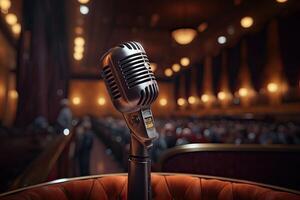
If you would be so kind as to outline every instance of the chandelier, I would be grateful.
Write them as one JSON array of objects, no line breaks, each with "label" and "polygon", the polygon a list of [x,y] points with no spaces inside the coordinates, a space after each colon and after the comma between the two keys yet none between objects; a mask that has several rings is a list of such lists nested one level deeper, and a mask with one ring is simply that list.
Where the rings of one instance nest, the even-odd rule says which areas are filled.
[{"label": "chandelier", "polygon": [[172,32],[172,36],[177,43],[182,45],[186,45],[192,42],[195,37],[197,33],[196,30],[195,30],[191,28],[179,28],[181,29],[177,29],[173,31]]}]

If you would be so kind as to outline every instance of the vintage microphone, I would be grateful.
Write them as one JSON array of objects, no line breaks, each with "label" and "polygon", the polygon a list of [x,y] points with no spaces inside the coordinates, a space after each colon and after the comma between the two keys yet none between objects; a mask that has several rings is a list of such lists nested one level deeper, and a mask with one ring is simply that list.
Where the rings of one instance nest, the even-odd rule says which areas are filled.
[{"label": "vintage microphone", "polygon": [[122,113],[124,117],[131,134],[130,150],[128,168],[128,200],[148,200],[152,199],[151,194],[151,161],[149,155],[149,150],[152,145],[152,141],[158,137],[155,127],[150,105],[154,102],[158,95],[159,91],[158,86],[153,73],[150,68],[150,64],[144,49],[138,42],[127,42],[113,48],[108,51],[101,59],[101,74],[105,82],[108,91],[115,107],[118,111]]}]

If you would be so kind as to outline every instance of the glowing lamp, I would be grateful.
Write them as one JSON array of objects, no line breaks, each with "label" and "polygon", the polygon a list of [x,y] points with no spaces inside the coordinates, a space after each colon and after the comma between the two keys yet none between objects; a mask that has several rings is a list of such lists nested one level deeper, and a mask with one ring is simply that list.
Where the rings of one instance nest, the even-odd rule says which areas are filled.
[{"label": "glowing lamp", "polygon": [[76,37],[74,40],[74,44],[77,46],[83,46],[85,43],[85,41],[83,37]]},{"label": "glowing lamp", "polygon": [[195,104],[197,100],[195,96],[190,96],[188,99],[189,104],[193,105],[194,104]]},{"label": "glowing lamp", "polygon": [[5,19],[7,23],[7,24],[12,25],[16,24],[18,20],[17,21],[17,16],[15,14],[9,13],[11,14],[7,14],[5,18]]},{"label": "glowing lamp", "polygon": [[3,13],[7,13],[11,6],[11,1],[9,0],[0,0],[0,9],[1,9]]},{"label": "glowing lamp", "polygon": [[180,106],[184,106],[186,104],[186,100],[184,98],[180,98],[177,100],[177,104]]},{"label": "glowing lamp", "polygon": [[190,63],[190,59],[187,57],[183,57],[182,59],[181,57],[180,64],[183,66],[188,66]]},{"label": "glowing lamp", "polygon": [[208,94],[204,94],[201,96],[201,100],[205,103],[209,101],[210,100],[210,96]]},{"label": "glowing lamp", "polygon": [[72,103],[75,105],[79,105],[81,103],[81,99],[79,97],[75,97],[72,99]]},{"label": "glowing lamp", "polygon": [[81,5],[80,8],[80,13],[84,15],[87,15],[89,12],[89,8],[87,6],[83,5]]},{"label": "glowing lamp", "polygon": [[106,102],[105,98],[101,97],[99,97],[98,99],[98,103],[101,107],[102,106],[106,104]]},{"label": "glowing lamp", "polygon": [[287,2],[287,0],[275,0],[279,3],[283,3]]},{"label": "glowing lamp", "polygon": [[21,25],[18,23],[17,23],[13,25],[12,28],[13,33],[17,35],[20,34],[21,30]]},{"label": "glowing lamp", "polygon": [[9,91],[9,94],[10,98],[14,99],[18,98],[18,92],[16,90],[13,90]]},{"label": "glowing lamp", "polygon": [[224,91],[220,91],[217,96],[218,96],[218,99],[221,100],[225,100],[227,96],[225,92]]},{"label": "glowing lamp", "polygon": [[83,54],[78,52],[74,52],[73,57],[75,60],[79,61],[83,59]]},{"label": "glowing lamp", "polygon": [[241,97],[246,97],[247,96],[249,92],[247,88],[240,88],[238,92]]},{"label": "glowing lamp", "polygon": [[78,0],[79,3],[83,4],[87,4],[90,0]]},{"label": "glowing lamp", "polygon": [[279,87],[278,84],[272,82],[267,85],[267,89],[270,93],[274,93],[278,91]]},{"label": "glowing lamp", "polygon": [[167,77],[171,77],[173,75],[173,71],[169,68],[165,69],[164,73]]},{"label": "glowing lamp", "polygon": [[225,36],[219,36],[217,40],[219,44],[225,44],[227,40]]},{"label": "glowing lamp", "polygon": [[175,72],[176,72],[180,71],[180,67],[181,68],[179,64],[175,63],[177,64],[173,64],[172,66],[172,70]]},{"label": "glowing lamp", "polygon": [[82,54],[84,51],[84,47],[82,46],[75,46],[74,48],[74,52]]},{"label": "glowing lamp", "polygon": [[172,36],[177,43],[183,45],[185,45],[191,43],[195,37],[197,33],[196,30],[189,28],[180,28],[182,29],[177,29],[172,32]]},{"label": "glowing lamp", "polygon": [[162,106],[166,106],[168,102],[167,103],[167,99],[163,98],[159,100],[159,104]]},{"label": "glowing lamp", "polygon": [[254,21],[252,17],[248,16],[244,17],[243,17],[240,22],[241,26],[244,28],[249,28],[253,25]]}]

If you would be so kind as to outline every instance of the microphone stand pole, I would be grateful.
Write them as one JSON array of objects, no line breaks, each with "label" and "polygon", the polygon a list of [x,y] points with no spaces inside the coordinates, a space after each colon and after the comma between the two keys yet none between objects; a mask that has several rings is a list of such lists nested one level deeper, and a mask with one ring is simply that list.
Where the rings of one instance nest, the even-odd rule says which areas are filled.
[{"label": "microphone stand pole", "polygon": [[151,194],[151,160],[149,156],[148,149],[145,145],[136,140],[135,136],[132,133],[131,137],[130,150],[128,164],[128,200],[150,200],[152,199]]},{"label": "microphone stand pole", "polygon": [[128,195],[127,193],[128,200],[152,200],[151,185],[151,160],[149,154],[149,150],[152,146],[152,140],[157,139],[157,134],[155,129],[152,115],[151,111],[149,108],[128,114],[124,114],[124,117],[130,130],[131,137],[129,157],[128,164]]}]

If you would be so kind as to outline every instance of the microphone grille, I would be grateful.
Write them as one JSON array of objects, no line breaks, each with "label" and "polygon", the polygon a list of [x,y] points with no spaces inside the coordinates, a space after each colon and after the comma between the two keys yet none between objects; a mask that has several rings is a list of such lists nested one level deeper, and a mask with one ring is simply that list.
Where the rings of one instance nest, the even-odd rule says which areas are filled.
[{"label": "microphone grille", "polygon": [[159,93],[158,85],[155,83],[153,84],[152,84],[144,88],[146,89],[142,90],[141,90],[140,94],[140,98],[138,104],[139,105],[144,106],[149,105],[153,102],[154,102],[157,97]]},{"label": "microphone grille", "polygon": [[119,47],[123,48],[127,48],[131,50],[133,49],[136,50],[140,50],[145,51],[141,45],[139,43],[135,42],[125,42],[127,43],[120,44]]},{"label": "microphone grille", "polygon": [[119,65],[120,63],[120,68],[122,72],[123,76],[128,88],[130,89],[138,85],[155,79],[153,72],[151,70],[149,60],[144,52],[141,51],[141,52],[130,55],[120,60]]},{"label": "microphone grille", "polygon": [[143,48],[139,43],[135,42],[127,42],[122,44],[121,44],[107,52],[101,59],[101,74],[106,84],[108,90],[116,108],[122,112],[131,112],[142,107],[148,107],[154,102],[158,95],[159,91],[158,85],[156,80],[154,74],[151,69],[149,60]]},{"label": "microphone grille", "polygon": [[107,66],[103,67],[103,72],[104,76],[103,76],[105,81],[109,87],[111,94],[111,96],[114,98],[112,99],[117,99],[121,97],[121,94],[119,90],[116,82],[111,69],[110,66]]}]

